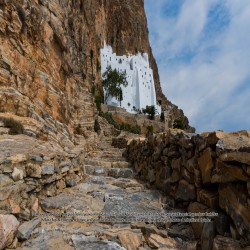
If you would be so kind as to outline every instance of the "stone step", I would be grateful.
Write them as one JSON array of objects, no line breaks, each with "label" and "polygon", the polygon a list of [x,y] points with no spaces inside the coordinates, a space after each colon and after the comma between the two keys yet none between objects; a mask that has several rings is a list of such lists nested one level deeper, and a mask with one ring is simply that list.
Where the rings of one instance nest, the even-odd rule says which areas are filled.
[{"label": "stone step", "polygon": [[111,168],[102,166],[98,166],[86,165],[83,168],[85,174],[97,176],[110,176],[116,178],[125,178],[130,179],[134,178],[135,174],[132,168]]},{"label": "stone step", "polygon": [[85,122],[80,122],[80,125],[83,127],[93,127],[95,122],[93,121],[87,121]]},{"label": "stone step", "polygon": [[86,118],[87,120],[87,118],[94,119],[94,109],[93,107],[89,108],[89,107],[84,108],[86,107],[81,107],[78,113],[78,115]]},{"label": "stone step", "polygon": [[118,157],[122,157],[122,152],[118,150],[117,150],[114,148],[115,149],[103,150],[101,152],[99,151],[103,157],[112,157],[110,158],[115,157],[117,156]]},{"label": "stone step", "polygon": [[84,160],[85,164],[85,165],[98,166],[118,168],[128,168],[132,165],[126,161],[113,161],[97,158],[88,158]]},{"label": "stone step", "polygon": [[126,161],[126,160],[122,155],[122,154],[118,152],[119,153],[111,153],[113,154],[98,151],[96,150],[92,151],[89,151],[88,154],[88,158],[91,157],[97,158],[97,157],[101,159],[109,159],[113,161]]}]

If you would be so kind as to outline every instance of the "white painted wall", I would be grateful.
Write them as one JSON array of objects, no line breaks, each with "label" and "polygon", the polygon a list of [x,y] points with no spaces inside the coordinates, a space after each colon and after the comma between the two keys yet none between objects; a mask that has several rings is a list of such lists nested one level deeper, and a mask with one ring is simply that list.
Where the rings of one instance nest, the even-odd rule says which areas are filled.
[{"label": "white painted wall", "polygon": [[[121,107],[126,109],[130,113],[134,113],[133,106],[137,109],[141,109],[146,107],[146,105],[154,105],[160,115],[161,111],[161,107],[157,103],[152,69],[149,66],[148,54],[146,53],[143,54],[139,53],[136,55],[131,55],[117,56],[116,53],[113,53],[112,47],[105,44],[103,49],[101,49],[101,73],[103,74],[106,70],[109,65],[110,65],[112,69],[116,69],[121,72],[125,71],[127,75],[127,79],[128,85],[127,87],[122,86],[123,96],[123,100],[121,103]],[[120,106],[120,103],[114,98],[110,98],[106,101],[108,105],[116,106]]]}]

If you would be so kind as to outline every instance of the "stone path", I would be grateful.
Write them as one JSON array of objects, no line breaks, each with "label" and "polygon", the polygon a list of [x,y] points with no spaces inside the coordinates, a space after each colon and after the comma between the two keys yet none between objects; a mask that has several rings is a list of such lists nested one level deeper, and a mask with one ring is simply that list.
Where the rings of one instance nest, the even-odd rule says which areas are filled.
[{"label": "stone path", "polygon": [[[54,197],[47,197],[40,202],[42,210],[40,214],[30,222],[26,222],[19,234],[26,235],[30,239],[25,241],[16,249],[76,249],[97,250],[105,249],[109,250],[164,249],[196,249],[197,244],[194,240],[194,236],[192,232],[191,226],[176,224],[170,225],[170,223],[163,220],[160,222],[155,222],[156,215],[161,216],[169,212],[163,209],[163,203],[166,202],[159,191],[155,190],[149,190],[144,183],[140,182],[134,178],[134,172],[122,156],[123,150],[111,147],[110,140],[104,140],[100,143],[97,143],[89,153],[85,167],[86,178],[83,182],[72,188],[64,189],[62,193]],[[37,217],[41,223],[37,225]]]}]

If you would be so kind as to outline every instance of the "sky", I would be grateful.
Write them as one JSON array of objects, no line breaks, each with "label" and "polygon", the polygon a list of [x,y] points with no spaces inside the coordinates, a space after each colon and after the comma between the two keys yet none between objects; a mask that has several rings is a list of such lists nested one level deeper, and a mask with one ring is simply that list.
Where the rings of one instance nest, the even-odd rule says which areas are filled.
[{"label": "sky", "polygon": [[149,29],[150,43],[158,65],[162,89],[168,99],[184,111],[189,120],[191,126],[195,127],[197,132],[220,130],[229,131],[250,130],[250,0],[144,0]]}]

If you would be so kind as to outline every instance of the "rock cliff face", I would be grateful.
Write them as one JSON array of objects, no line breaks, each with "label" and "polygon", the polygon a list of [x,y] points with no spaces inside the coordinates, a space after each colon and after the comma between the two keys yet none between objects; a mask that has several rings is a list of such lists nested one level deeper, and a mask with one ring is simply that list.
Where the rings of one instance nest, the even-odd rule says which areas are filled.
[{"label": "rock cliff face", "polygon": [[58,132],[68,139],[72,140],[72,134],[82,128],[93,128],[95,111],[91,89],[93,85],[100,86],[101,79],[100,66],[100,49],[103,45],[104,40],[113,47],[118,54],[141,52],[145,51],[149,54],[151,67],[153,68],[156,87],[157,97],[162,103],[165,108],[172,107],[171,116],[173,117],[170,122],[177,117],[182,117],[187,125],[188,121],[181,110],[167,101],[161,90],[157,66],[152,54],[148,39],[147,23],[144,11],[144,2],[140,0],[121,1],[117,0],[101,0],[97,1],[87,0],[62,1],[34,0],[0,0],[0,112],[9,112],[21,116],[34,118],[42,124],[44,133],[56,135]]}]

